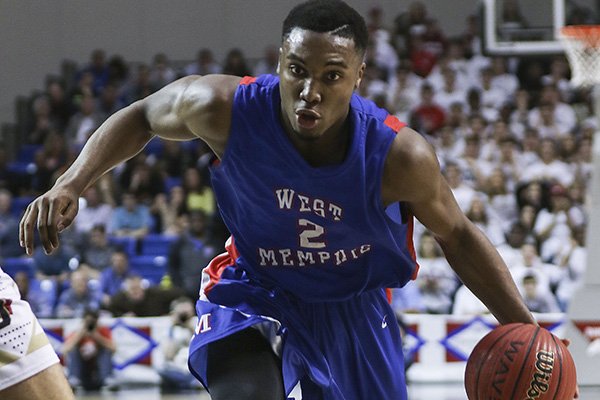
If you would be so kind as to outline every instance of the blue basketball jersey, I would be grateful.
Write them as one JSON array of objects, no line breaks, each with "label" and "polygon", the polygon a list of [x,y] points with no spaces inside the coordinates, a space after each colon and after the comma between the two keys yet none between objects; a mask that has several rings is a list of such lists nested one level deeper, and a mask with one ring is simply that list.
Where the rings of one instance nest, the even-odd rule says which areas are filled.
[{"label": "blue basketball jersey", "polygon": [[417,269],[412,242],[412,216],[406,215],[399,203],[384,208],[381,196],[382,178],[385,158],[397,132],[404,125],[385,111],[357,95],[352,96],[350,110],[351,141],[344,161],[338,165],[312,168],[296,151],[283,128],[280,118],[279,77],[264,75],[257,78],[244,78],[236,91],[233,106],[229,141],[221,162],[211,168],[212,183],[223,219],[234,238],[239,257],[236,262],[255,283],[284,290],[307,302],[336,301],[347,299],[374,289],[402,286],[416,275]]}]

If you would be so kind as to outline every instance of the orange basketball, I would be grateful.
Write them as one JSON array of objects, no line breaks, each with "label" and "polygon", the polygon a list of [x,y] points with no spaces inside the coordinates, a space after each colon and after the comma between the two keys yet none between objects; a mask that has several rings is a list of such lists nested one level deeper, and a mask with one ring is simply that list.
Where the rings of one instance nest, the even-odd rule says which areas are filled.
[{"label": "orange basketball", "polygon": [[551,399],[572,400],[576,389],[576,369],[571,355],[562,341],[544,328],[532,324],[515,323],[499,326],[480,340],[473,350],[467,362],[465,374],[465,387],[469,400],[534,400]]}]

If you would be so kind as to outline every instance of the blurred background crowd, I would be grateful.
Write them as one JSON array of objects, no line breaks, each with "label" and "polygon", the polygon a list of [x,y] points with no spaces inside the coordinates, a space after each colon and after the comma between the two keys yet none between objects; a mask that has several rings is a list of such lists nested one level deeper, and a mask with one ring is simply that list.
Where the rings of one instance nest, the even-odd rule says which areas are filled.
[{"label": "blurred background crowd", "polygon": [[[32,257],[26,257],[18,242],[18,223],[24,207],[37,195],[47,190],[74,159],[88,138],[109,115],[184,75],[220,73],[242,76],[276,72],[278,47],[267,47],[261,59],[247,59],[241,49],[232,48],[223,60],[215,59],[210,48],[202,48],[187,61],[173,61],[163,52],[144,62],[128,60],[126,54],[110,54],[102,49],[90,49],[89,61],[64,63],[61,76],[47,76],[46,85],[27,99],[19,114],[17,149],[0,146],[0,255],[3,269],[14,277],[22,293],[40,318],[83,317],[86,310],[96,309],[114,315],[152,316],[168,314],[177,298],[197,299],[201,270],[222,248],[228,233],[219,217],[207,170],[214,155],[201,141],[178,142],[153,139],[141,154],[115,168],[85,192],[80,200],[80,211],[74,225],[61,234],[62,246],[51,256],[38,247]],[[563,56],[533,57],[489,57],[481,52],[480,22],[477,15],[467,16],[463,33],[449,38],[428,11],[425,2],[414,2],[387,27],[382,23],[384,10],[374,7],[366,15],[371,37],[366,59],[367,70],[359,92],[420,132],[437,151],[440,166],[463,211],[491,240],[503,256],[530,309],[535,312],[564,312],[574,291],[580,286],[586,262],[585,235],[588,220],[592,138],[599,125],[593,115],[589,91],[571,86],[569,64]],[[417,224],[414,239],[421,268],[417,280],[394,292],[393,303],[398,312],[477,314],[488,311],[456,278],[431,234]],[[517,8],[505,16],[513,23],[526,25]],[[595,17],[573,10],[568,24]]]}]

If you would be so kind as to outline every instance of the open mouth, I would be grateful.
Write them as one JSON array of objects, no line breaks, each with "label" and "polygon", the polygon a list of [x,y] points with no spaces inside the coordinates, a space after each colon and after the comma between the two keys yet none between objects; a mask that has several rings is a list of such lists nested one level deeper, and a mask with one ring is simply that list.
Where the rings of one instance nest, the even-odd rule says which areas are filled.
[{"label": "open mouth", "polygon": [[306,129],[310,129],[314,128],[317,124],[319,119],[320,119],[320,115],[316,112],[311,110],[300,110],[296,112],[298,125],[302,128]]}]

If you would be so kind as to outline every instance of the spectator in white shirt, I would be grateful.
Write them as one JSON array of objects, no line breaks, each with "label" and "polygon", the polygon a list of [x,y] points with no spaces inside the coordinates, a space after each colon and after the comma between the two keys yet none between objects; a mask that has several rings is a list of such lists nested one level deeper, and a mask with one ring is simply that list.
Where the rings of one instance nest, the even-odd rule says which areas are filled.
[{"label": "spectator in white shirt", "polygon": [[551,102],[543,102],[535,109],[537,112],[537,119],[530,118],[529,125],[537,130],[541,138],[550,138],[557,139],[570,134],[570,127],[563,122],[562,123],[556,119],[556,115],[554,111],[555,107]]},{"label": "spectator in white shirt", "polygon": [[492,171],[490,175],[483,186],[484,190],[488,197],[488,202],[491,212],[499,222],[504,231],[508,231],[509,227],[518,219],[518,208],[514,188],[509,188],[505,173],[500,167],[496,167]]},{"label": "spectator in white shirt", "polygon": [[522,263],[514,266],[509,270],[522,295],[524,291],[523,278],[527,275],[534,275],[538,283],[538,290],[542,293],[551,293],[553,288],[557,286],[564,274],[556,265],[545,263],[541,260],[534,244],[530,243],[526,243],[521,247]]},{"label": "spectator in white shirt", "polygon": [[527,239],[528,231],[524,225],[517,221],[518,222],[513,223],[505,235],[505,242],[497,246],[496,247],[499,253],[507,265],[510,270],[513,266],[521,265],[523,263],[522,259],[521,248]]},{"label": "spectator in white shirt", "polygon": [[75,219],[74,224],[77,232],[86,234],[89,233],[94,226],[103,225],[107,225],[112,217],[114,202],[110,189],[101,181],[98,185],[92,186],[85,191],[80,201],[79,218]]},{"label": "spectator in white shirt", "polygon": [[442,70],[443,84],[441,88],[435,93],[435,101],[448,113],[451,104],[456,103],[466,103],[466,94],[464,90],[457,82],[456,72],[451,67],[447,67]]},{"label": "spectator in white shirt", "polygon": [[447,161],[443,173],[455,197],[460,208],[465,212],[469,209],[471,201],[477,193],[475,190],[464,182],[462,176],[462,172],[458,164],[452,161]]},{"label": "spectator in white shirt", "polygon": [[555,140],[547,138],[541,140],[540,144],[539,153],[540,160],[528,166],[521,176],[521,180],[525,182],[535,180],[542,180],[550,182],[557,182],[566,187],[570,186],[575,178],[571,167],[567,164],[557,159],[557,145]]},{"label": "spectator in white shirt", "polygon": [[573,295],[578,288],[582,286],[587,266],[587,250],[585,246],[586,230],[586,226],[580,226],[572,229],[572,236],[568,242],[564,244],[556,258],[558,267],[565,271],[564,277],[558,284],[556,293],[561,309],[566,312],[570,301]]},{"label": "spectator in white shirt", "polygon": [[489,239],[496,247],[504,241],[503,233],[500,222],[494,217],[492,213],[488,212],[487,203],[485,200],[485,196],[480,194],[476,196],[472,199],[471,203],[466,215]]},{"label": "spectator in white shirt", "polygon": [[458,285],[458,280],[454,272],[443,256],[441,249],[430,232],[425,230],[420,238],[417,252],[420,268],[416,281],[418,287],[421,294],[422,301],[428,313],[442,314],[446,314],[450,312],[452,304],[452,297]]},{"label": "spectator in white shirt", "polygon": [[573,95],[573,86],[570,81],[568,76],[569,72],[569,65],[565,57],[560,56],[553,59],[550,65],[550,72],[542,77],[542,84],[555,86],[560,93],[562,99],[567,102],[571,102]]},{"label": "spectator in white shirt", "polygon": [[529,310],[535,313],[547,313],[560,312],[558,304],[552,292],[545,292],[539,290],[536,276],[533,274],[529,274],[524,276],[522,280],[523,292],[523,299]]},{"label": "spectator in white shirt", "polygon": [[483,187],[485,182],[491,173],[493,166],[490,162],[480,157],[481,140],[478,136],[470,135],[465,138],[465,145],[463,153],[457,161],[460,165],[464,182],[474,188]]},{"label": "spectator in white shirt", "polygon": [[493,86],[505,92],[507,96],[512,96],[516,92],[519,87],[519,82],[516,75],[509,73],[507,67],[507,62],[505,58],[501,57],[494,57],[492,60],[492,72],[493,70],[492,86]]},{"label": "spectator in white shirt", "polygon": [[493,72],[491,67],[485,67],[480,71],[479,80],[479,88],[481,92],[482,104],[484,108],[495,109],[501,108],[509,99],[509,94],[505,91],[493,85],[492,82],[494,77]]},{"label": "spectator in white shirt", "polygon": [[525,131],[528,125],[529,114],[531,107],[530,103],[531,99],[529,91],[520,88],[513,96],[514,109],[511,113],[509,120],[511,130],[519,139],[523,139]]},{"label": "spectator in white shirt", "polygon": [[452,312],[453,315],[482,315],[490,313],[487,308],[465,285],[461,285],[456,292],[453,305]]},{"label": "spectator in white shirt", "polygon": [[495,164],[502,172],[506,180],[507,187],[510,191],[514,191],[517,183],[523,170],[526,168],[526,163],[522,154],[519,149],[517,142],[514,137],[510,136],[499,141],[497,159],[495,160]]},{"label": "spectator in white shirt", "polygon": [[571,230],[576,227],[582,226],[586,223],[586,218],[583,212],[580,208],[572,206],[567,189],[558,184],[554,184],[550,189],[549,208],[540,210],[537,216],[534,231],[541,245],[541,255],[543,260],[553,260],[559,251],[562,243],[568,242],[571,236]]},{"label": "spectator in white shirt", "polygon": [[395,73],[389,83],[387,93],[387,100],[389,107],[389,111],[402,121],[408,121],[411,110],[418,104],[420,95],[420,87],[422,79],[415,74],[411,72],[410,68],[405,64],[401,64],[396,68]]},{"label": "spectator in white shirt", "polygon": [[[547,103],[551,104],[554,108],[552,109],[555,122],[560,127],[566,130],[567,133],[571,132],[575,129],[577,120],[576,115],[572,107],[568,104],[561,101],[560,94],[555,85],[546,85],[541,91],[539,104],[541,105]],[[542,117],[540,108],[536,107],[531,110],[528,118],[530,126],[538,126]]]}]

